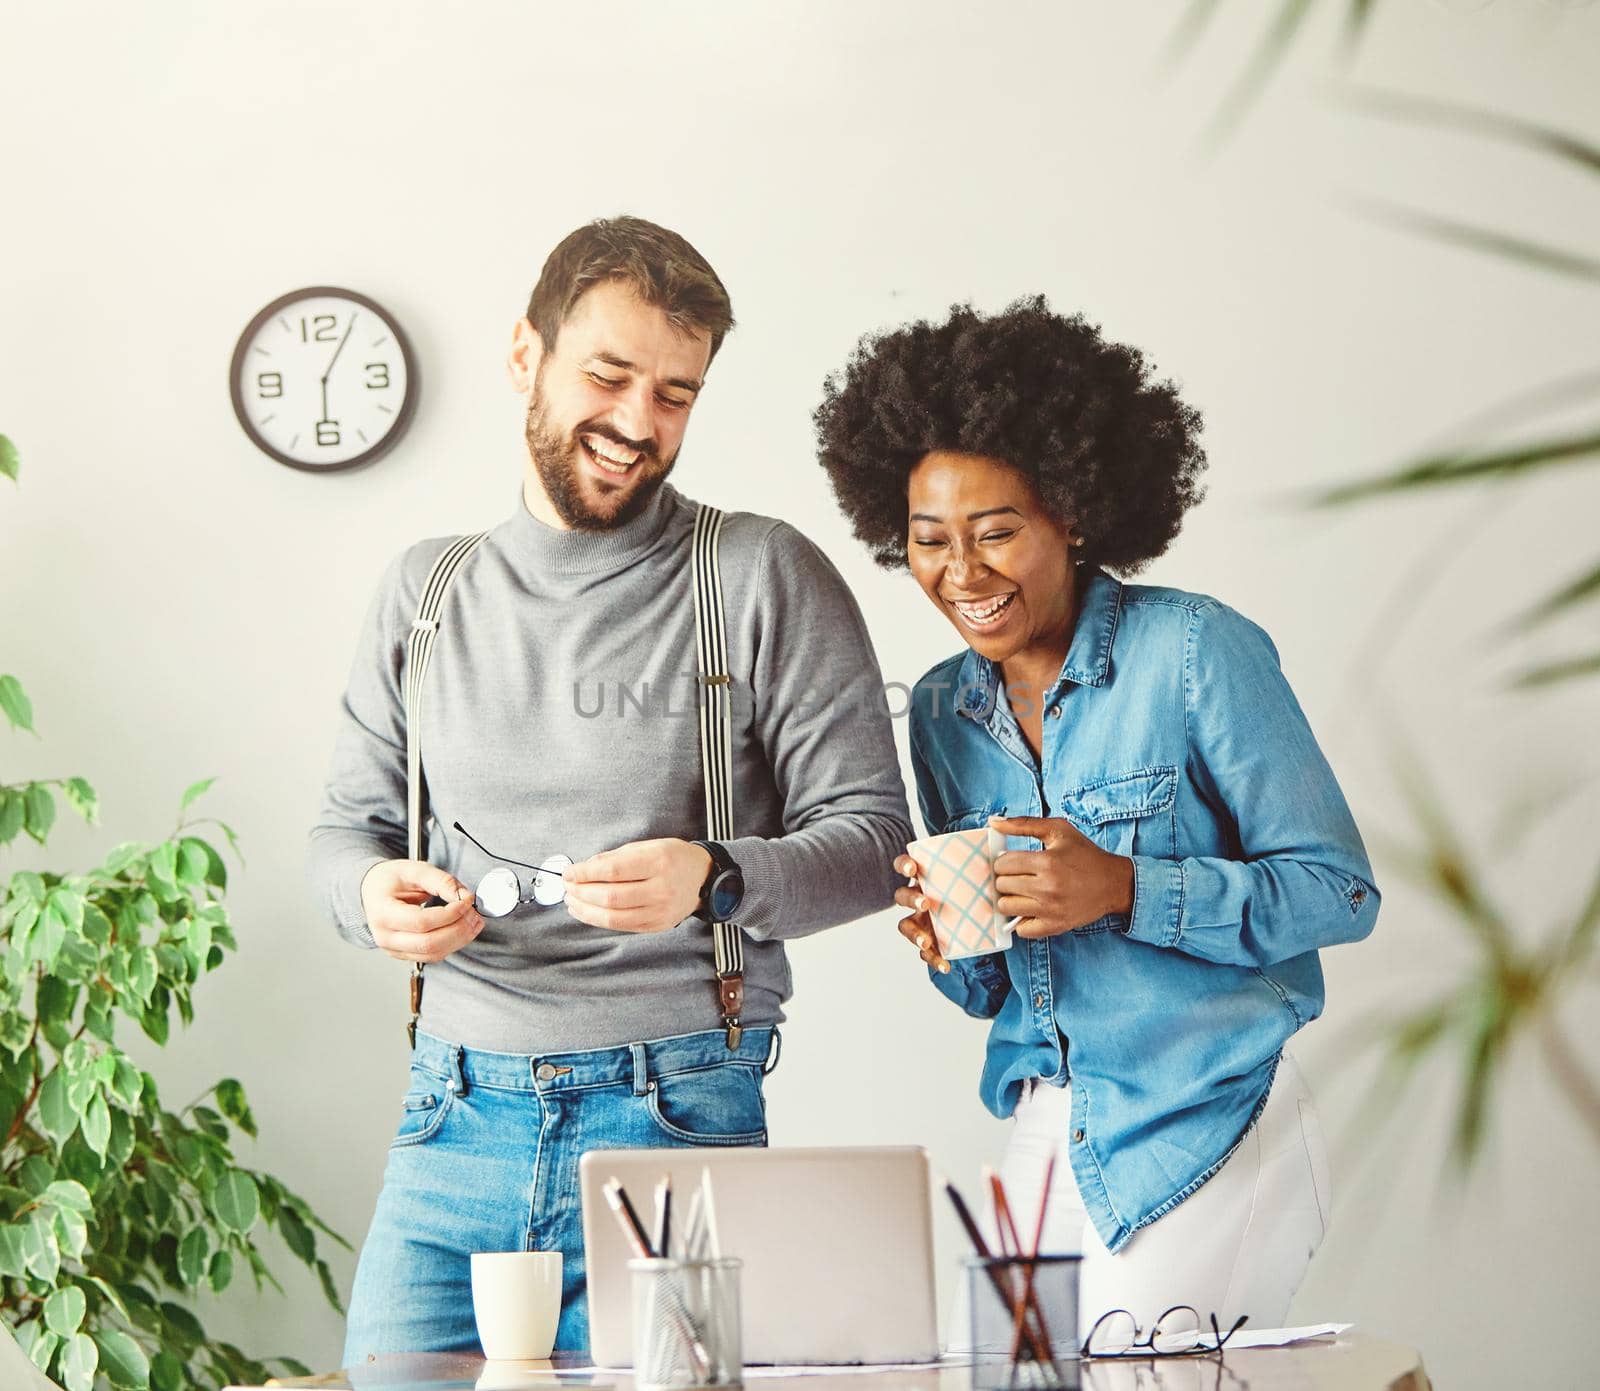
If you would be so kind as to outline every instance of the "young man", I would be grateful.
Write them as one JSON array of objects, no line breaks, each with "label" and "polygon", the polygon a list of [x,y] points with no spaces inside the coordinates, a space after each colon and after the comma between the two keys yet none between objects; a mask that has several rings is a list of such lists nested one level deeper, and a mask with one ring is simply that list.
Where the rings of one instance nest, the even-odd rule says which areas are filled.
[{"label": "young man", "polygon": [[[550,254],[507,358],[512,386],[527,397],[525,478],[516,508],[457,569],[440,616],[421,711],[422,768],[431,818],[422,859],[407,859],[406,648],[424,584],[450,537],[413,545],[389,567],[367,621],[342,711],[324,808],[311,834],[310,877],[343,938],[427,966],[407,1098],[351,1296],[346,1365],[378,1352],[474,1347],[468,1256],[474,1251],[561,1250],[566,1297],[556,1346],[579,1350],[588,1343],[577,1161],[590,1148],[766,1142],[762,1078],[791,982],[783,942],[865,915],[893,901],[892,860],[911,835],[877,664],[855,602],[826,558],[788,524],[749,514],[728,514],[719,541],[733,710],[733,837],[707,844],[691,559],[696,508],[666,483],[714,355],[733,322],[728,295],[711,267],[681,236],[637,218],[620,218],[580,227]],[[482,917],[473,890],[497,862],[534,867],[561,853],[576,861],[561,881],[541,876],[539,898],[500,918]],[[732,1030],[713,963],[712,910],[745,934],[742,1030]]]}]

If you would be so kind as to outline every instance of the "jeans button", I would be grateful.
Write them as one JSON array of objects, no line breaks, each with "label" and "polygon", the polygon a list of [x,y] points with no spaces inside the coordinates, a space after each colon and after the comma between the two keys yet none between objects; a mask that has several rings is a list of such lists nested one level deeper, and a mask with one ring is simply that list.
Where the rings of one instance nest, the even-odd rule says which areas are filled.
[{"label": "jeans button", "polygon": [[557,1074],[557,1069],[551,1064],[547,1062],[539,1065],[534,1076],[540,1081],[545,1082],[553,1080]]}]

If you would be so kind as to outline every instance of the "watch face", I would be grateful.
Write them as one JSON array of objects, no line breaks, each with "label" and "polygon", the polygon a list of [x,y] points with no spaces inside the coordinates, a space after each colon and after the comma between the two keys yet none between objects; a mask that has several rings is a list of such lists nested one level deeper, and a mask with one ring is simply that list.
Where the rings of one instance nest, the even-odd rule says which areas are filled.
[{"label": "watch face", "polygon": [[417,375],[407,340],[394,319],[371,299],[347,290],[325,287],[297,291],[274,302],[258,313],[240,337],[233,356],[230,387],[235,414],[250,439],[273,459],[298,468],[321,471],[345,468],[374,460],[398,442],[410,420],[416,401]]},{"label": "watch face", "polygon": [[736,869],[720,873],[713,882],[708,898],[708,906],[715,921],[726,921],[732,918],[741,904],[744,890],[742,875]]}]

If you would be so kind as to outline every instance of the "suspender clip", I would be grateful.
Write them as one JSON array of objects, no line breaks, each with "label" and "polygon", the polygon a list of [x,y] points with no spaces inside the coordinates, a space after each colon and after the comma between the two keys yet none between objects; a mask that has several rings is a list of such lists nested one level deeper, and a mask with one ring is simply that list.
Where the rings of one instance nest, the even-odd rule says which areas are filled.
[{"label": "suspender clip", "polygon": [[717,980],[720,1006],[726,1031],[727,1046],[730,1051],[738,1051],[742,1037],[742,1024],[740,1018],[742,1012],[744,983],[742,972],[719,973]]}]

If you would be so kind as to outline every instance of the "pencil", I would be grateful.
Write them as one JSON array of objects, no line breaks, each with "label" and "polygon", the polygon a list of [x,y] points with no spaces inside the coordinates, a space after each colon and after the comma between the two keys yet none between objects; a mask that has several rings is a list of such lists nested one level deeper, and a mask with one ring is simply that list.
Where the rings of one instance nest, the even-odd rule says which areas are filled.
[{"label": "pencil", "polygon": [[[935,1180],[943,1186],[975,1251],[983,1262],[993,1261],[991,1252],[967,1204],[957,1188],[947,1179]],[[991,1284],[1004,1307],[1013,1308],[1014,1302],[999,1272],[991,1265],[986,1265],[985,1269]],[[1036,1361],[1048,1360],[1048,1346],[1042,1343],[1036,1329],[1030,1324],[1025,1332]]]},{"label": "pencil", "polygon": [[1038,1259],[1056,1164],[1056,1157],[1053,1153],[1047,1163],[1039,1208],[1025,1275],[1022,1298],[1016,1309],[1010,1356],[1011,1363],[1016,1363],[1020,1353],[1026,1312],[1031,1307],[1047,1346],[1050,1340],[1042,1309],[1035,1294],[1035,1283]]}]

